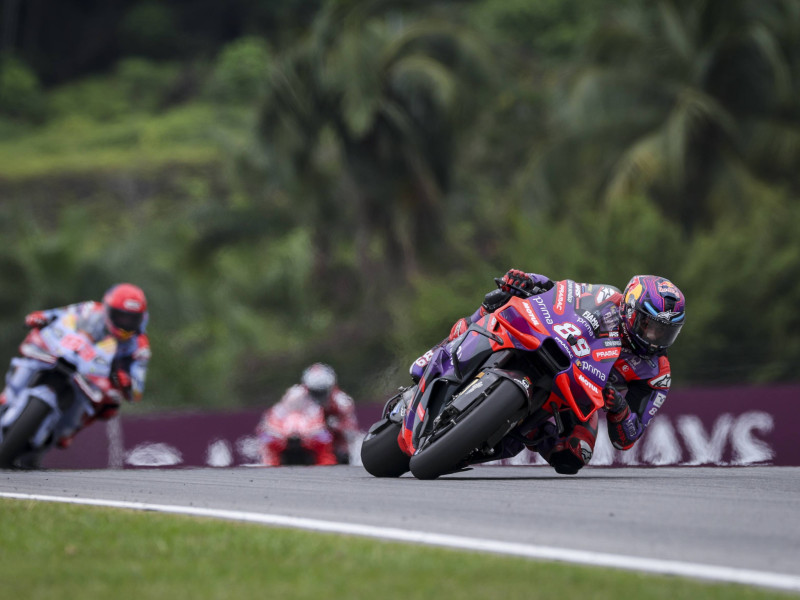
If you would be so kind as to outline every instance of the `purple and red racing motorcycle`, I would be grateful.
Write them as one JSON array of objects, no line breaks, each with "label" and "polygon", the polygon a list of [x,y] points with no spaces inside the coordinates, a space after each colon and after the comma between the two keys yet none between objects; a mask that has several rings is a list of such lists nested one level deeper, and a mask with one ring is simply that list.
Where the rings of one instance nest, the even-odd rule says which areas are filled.
[{"label": "purple and red racing motorcycle", "polygon": [[[375,477],[398,477],[409,471],[418,479],[430,479],[502,457],[505,445],[533,442],[524,435],[552,418],[561,436],[574,421],[583,422],[604,405],[602,391],[608,375],[621,350],[618,311],[608,309],[609,299],[619,290],[606,286],[593,286],[562,279],[546,292],[540,289],[529,292],[514,288],[525,297],[511,296],[501,307],[479,319],[457,338],[434,349],[433,355],[417,386],[405,388],[386,402],[382,418],[371,427],[362,444],[361,457],[365,469]],[[487,304],[501,304],[509,294],[499,289],[487,295]]]}]

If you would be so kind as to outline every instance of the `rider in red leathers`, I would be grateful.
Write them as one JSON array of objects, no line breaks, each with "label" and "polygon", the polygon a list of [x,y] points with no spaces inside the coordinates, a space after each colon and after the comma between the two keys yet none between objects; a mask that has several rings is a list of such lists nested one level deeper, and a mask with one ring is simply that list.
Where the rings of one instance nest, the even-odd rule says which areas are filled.
[{"label": "rider in red leathers", "polygon": [[264,411],[257,428],[257,432],[260,444],[261,461],[264,466],[299,465],[337,465],[337,459],[334,453],[333,436],[327,426],[323,409],[301,386],[297,385],[289,389],[279,402]]},{"label": "rider in red leathers", "polygon": [[[133,402],[140,400],[143,393],[148,363],[151,355],[149,341],[145,332],[148,319],[147,301],[144,293],[138,286],[128,283],[121,283],[110,288],[104,295],[102,302],[87,301],[52,309],[34,311],[25,316],[25,327],[41,329],[66,312],[76,316],[80,329],[86,332],[95,342],[115,344],[117,349],[109,372],[112,384],[126,400]],[[12,366],[6,374],[6,387],[0,395],[0,404],[4,404],[7,400],[27,385],[32,372],[12,358]],[[101,413],[85,418],[77,430],[57,441],[58,446],[66,449],[71,443],[78,431],[97,419],[108,420],[118,412],[117,408],[110,408]]]},{"label": "rider in red leathers", "polygon": [[326,425],[332,437],[333,443],[333,450],[337,464],[350,464],[350,454],[349,447],[350,443],[359,433],[354,403],[351,397],[338,387],[334,369],[327,364],[319,363],[314,363],[304,370],[300,383],[289,388],[278,403],[269,409],[265,415],[271,410],[279,410],[283,405],[299,404],[300,399],[309,399],[323,408]]},{"label": "rider in red leathers", "polygon": [[[643,434],[650,421],[665,402],[671,383],[671,370],[667,352],[682,328],[685,318],[685,299],[681,291],[666,278],[650,275],[637,275],[630,280],[622,293],[615,286],[580,283],[579,305],[582,297],[593,296],[592,303],[600,307],[592,318],[620,324],[618,330],[610,333],[622,340],[621,352],[609,375],[603,392],[609,437],[614,447],[620,450],[629,450]],[[527,432],[526,437],[531,441],[524,443],[509,438],[499,459],[514,456],[527,447],[543,456],[559,474],[576,474],[592,457],[597,434],[598,416],[596,411],[586,422],[571,421],[563,435],[558,435],[555,422],[551,420]],[[454,340],[472,323],[506,303],[509,294],[524,296],[518,290],[539,293],[553,288],[554,282],[542,275],[511,269],[503,276],[501,289],[507,293],[499,302],[490,303],[491,294],[473,315],[458,320],[453,326],[449,336],[443,343]],[[430,350],[411,365],[411,376],[418,382],[432,354]]]}]

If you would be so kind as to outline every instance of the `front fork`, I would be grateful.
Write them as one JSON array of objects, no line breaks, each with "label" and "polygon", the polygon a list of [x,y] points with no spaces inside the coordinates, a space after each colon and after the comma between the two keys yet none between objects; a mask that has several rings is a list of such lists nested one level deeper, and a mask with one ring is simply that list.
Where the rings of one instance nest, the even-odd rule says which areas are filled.
[{"label": "front fork", "polygon": [[386,403],[383,410],[383,417],[388,419],[392,422],[397,423],[402,423],[410,405],[417,392],[418,386],[414,385],[409,387],[401,388],[397,394],[389,399]]}]

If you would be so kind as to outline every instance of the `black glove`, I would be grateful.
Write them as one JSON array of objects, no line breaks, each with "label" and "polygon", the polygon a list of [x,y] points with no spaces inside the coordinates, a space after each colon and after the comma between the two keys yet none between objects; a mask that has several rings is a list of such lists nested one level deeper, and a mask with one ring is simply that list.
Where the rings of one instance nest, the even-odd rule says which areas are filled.
[{"label": "black glove", "polygon": [[510,269],[503,277],[500,289],[515,296],[526,297],[525,292],[534,293],[535,284],[534,280],[523,271],[515,269]]},{"label": "black glove", "polygon": [[619,415],[630,409],[629,408],[628,403],[622,395],[612,386],[608,385],[603,389],[604,406],[604,410],[611,415]]}]

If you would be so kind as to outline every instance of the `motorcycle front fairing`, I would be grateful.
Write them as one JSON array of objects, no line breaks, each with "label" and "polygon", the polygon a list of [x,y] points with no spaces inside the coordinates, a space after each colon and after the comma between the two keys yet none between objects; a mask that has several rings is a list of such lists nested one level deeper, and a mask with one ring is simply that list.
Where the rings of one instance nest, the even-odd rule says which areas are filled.
[{"label": "motorcycle front fairing", "polygon": [[36,398],[47,404],[51,410],[29,442],[33,449],[40,450],[48,447],[58,439],[75,431],[87,417],[95,415],[95,405],[90,401],[78,401],[85,393],[72,378],[62,375],[69,389],[66,393],[71,395],[74,401],[64,402],[49,383],[37,384],[37,380],[45,381],[56,369],[55,364],[24,357],[15,357],[11,362],[12,368],[7,376],[7,405],[0,418],[0,442],[6,429],[12,425],[19,417],[32,398]]},{"label": "motorcycle front fairing", "polygon": [[[31,330],[20,346],[21,357],[12,358],[10,370],[6,373],[7,405],[0,418],[0,441],[5,430],[18,419],[31,397],[38,398],[50,407],[51,411],[30,441],[32,448],[39,450],[44,449],[63,436],[69,435],[79,428],[85,417],[95,416],[97,404],[103,401],[103,393],[98,387],[103,383],[108,384],[107,379],[116,349],[116,342],[112,337],[95,344],[85,333],[75,330],[76,324],[74,315],[66,314],[41,330]],[[73,401],[66,404],[47,381],[47,372],[60,372],[68,384]]]},{"label": "motorcycle front fairing", "polygon": [[[105,378],[109,377],[112,363],[118,347],[117,341],[110,335],[102,339],[95,341],[85,332],[77,328],[79,324],[75,315],[66,314],[41,330],[40,335],[40,342],[49,354],[65,360],[75,368],[75,372],[84,377],[96,377]],[[87,394],[94,399],[93,394]]]},{"label": "motorcycle front fairing", "polygon": [[[414,454],[422,438],[429,433],[445,404],[457,396],[461,401],[452,406],[456,411],[464,410],[479,397],[467,393],[470,389],[463,389],[468,382],[473,391],[483,387],[480,393],[485,394],[502,378],[512,379],[526,394],[530,394],[530,381],[524,374],[497,369],[508,357],[508,353],[502,351],[503,347],[514,348],[512,343],[484,327],[490,323],[482,321],[471,325],[466,332],[454,340],[436,349],[421,379],[415,396],[408,406],[401,434],[407,453]],[[496,371],[480,385],[473,383],[477,374],[483,374]]]},{"label": "motorcycle front fairing", "polygon": [[425,419],[428,415],[432,398],[439,403],[448,390],[455,391],[461,383],[453,370],[452,357],[448,349],[449,343],[435,349],[431,358],[419,382],[414,396],[409,403],[405,415],[399,442],[403,450],[410,455],[415,451],[421,432],[429,421]]}]

